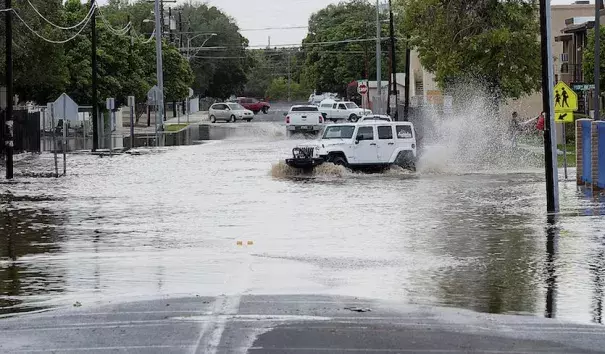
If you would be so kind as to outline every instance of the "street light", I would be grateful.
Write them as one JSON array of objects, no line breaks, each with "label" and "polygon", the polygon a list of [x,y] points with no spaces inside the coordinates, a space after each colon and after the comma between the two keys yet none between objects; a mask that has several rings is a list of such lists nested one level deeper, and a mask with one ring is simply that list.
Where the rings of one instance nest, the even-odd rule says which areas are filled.
[{"label": "street light", "polygon": [[199,48],[194,55],[196,55],[205,44],[213,37],[217,35],[216,33],[201,33],[199,34],[194,36],[187,39],[187,59],[189,60],[191,59],[190,50],[190,44],[192,40],[198,37],[205,35],[209,35],[209,36],[202,44]]}]

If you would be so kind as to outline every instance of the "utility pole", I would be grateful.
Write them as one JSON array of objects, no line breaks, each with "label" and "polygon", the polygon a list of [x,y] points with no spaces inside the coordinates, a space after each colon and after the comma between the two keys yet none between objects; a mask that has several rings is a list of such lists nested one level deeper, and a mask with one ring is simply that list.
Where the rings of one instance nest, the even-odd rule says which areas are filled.
[{"label": "utility pole", "polygon": [[[14,145],[13,136],[13,73],[12,50],[12,11],[5,11],[6,37],[5,36],[6,46],[6,104],[5,121],[7,134],[5,142],[6,158],[6,179],[13,179],[13,149]],[[5,0],[5,9],[12,9],[12,0]]]},{"label": "utility pole", "polygon": [[388,58],[388,79],[387,100],[386,114],[390,116],[391,116],[391,102],[392,88],[393,90],[392,83],[393,72],[392,69],[392,50],[389,45]]},{"label": "utility pole", "polygon": [[[180,49],[183,48],[183,27],[182,14],[182,10],[179,10],[179,30],[180,34],[179,47]],[[187,110],[186,103],[187,100],[186,100],[182,102],[182,110],[183,114],[187,113],[186,108]],[[189,60],[189,53],[187,53],[187,57]]]},{"label": "utility pole", "polygon": [[555,126],[553,116],[554,111],[553,88],[553,64],[551,38],[551,9],[550,0],[540,0],[539,6],[540,10],[541,57],[542,75],[542,96],[543,110],[545,114],[544,148],[545,150],[545,171],[546,183],[547,205],[547,212],[551,214],[558,213],[559,207],[558,178],[556,152],[556,146],[552,143],[556,141],[555,130]]},{"label": "utility pole", "polygon": [[595,86],[594,95],[594,120],[600,120],[600,54],[600,16],[601,0],[595,0],[595,44],[594,53],[595,57],[594,70],[594,82]]},{"label": "utility pole", "polygon": [[[162,50],[162,24],[160,0],[155,0],[155,10],[154,12],[155,16],[156,38],[156,72],[158,92],[157,103],[156,122],[163,123],[164,107],[164,94],[163,73]],[[158,123],[156,123],[156,132],[158,129]],[[156,142],[156,146],[158,146],[160,142]]]},{"label": "utility pole", "polygon": [[96,0],[90,0],[90,7],[95,7],[91,16],[91,31],[92,53],[91,51],[92,59],[92,103],[93,137],[93,146],[92,150],[93,152],[97,150],[99,146],[98,105],[98,77],[97,73],[98,69],[97,56],[97,45],[96,22]]},{"label": "utility pole", "polygon": [[168,26],[170,39],[170,43],[173,44],[174,44],[174,33],[172,29],[172,9],[173,8],[169,7],[169,11]]},{"label": "utility pole", "polygon": [[288,51],[287,57],[288,73],[288,102],[291,102],[291,53],[289,48]]},{"label": "utility pole", "polygon": [[393,117],[394,121],[398,121],[398,93],[397,76],[396,45],[396,41],[394,31],[394,18],[392,8],[392,1],[390,0],[389,1],[390,30],[391,54],[391,63],[393,79],[392,80],[395,104],[395,111]]},{"label": "utility pole", "polygon": [[381,76],[381,33],[380,12],[380,7],[379,0],[376,0],[376,62],[377,90],[377,94],[378,98],[374,113],[381,113],[382,99]]},{"label": "utility pole", "polygon": [[404,98],[404,121],[409,121],[409,110],[410,88],[410,49],[409,44],[406,40],[405,64],[405,82],[404,93],[405,97]]}]

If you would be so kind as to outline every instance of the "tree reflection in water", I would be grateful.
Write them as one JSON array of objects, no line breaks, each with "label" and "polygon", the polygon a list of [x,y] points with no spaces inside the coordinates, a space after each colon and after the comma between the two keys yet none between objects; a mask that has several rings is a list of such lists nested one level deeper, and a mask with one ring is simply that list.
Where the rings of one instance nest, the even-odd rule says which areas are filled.
[{"label": "tree reflection in water", "polygon": [[[27,311],[35,309],[23,301],[23,297],[35,295],[41,296],[64,291],[64,273],[62,269],[44,261],[44,254],[59,252],[62,238],[55,226],[60,225],[60,218],[51,210],[37,207],[38,203],[49,199],[39,197],[17,196],[8,193],[0,195],[0,314]],[[32,257],[41,257],[36,261],[22,261]]]}]

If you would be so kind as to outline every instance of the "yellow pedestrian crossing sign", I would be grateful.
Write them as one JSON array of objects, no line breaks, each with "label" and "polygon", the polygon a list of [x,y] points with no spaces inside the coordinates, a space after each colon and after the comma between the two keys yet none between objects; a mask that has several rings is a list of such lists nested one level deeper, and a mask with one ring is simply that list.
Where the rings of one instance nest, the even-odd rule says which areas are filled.
[{"label": "yellow pedestrian crossing sign", "polygon": [[561,81],[555,85],[553,94],[554,96],[554,108],[555,112],[572,112],[578,110],[578,101],[577,94],[567,85]]},{"label": "yellow pedestrian crossing sign", "polygon": [[573,113],[574,112],[568,111],[564,112],[555,112],[555,122],[558,123],[567,123],[574,122]]}]

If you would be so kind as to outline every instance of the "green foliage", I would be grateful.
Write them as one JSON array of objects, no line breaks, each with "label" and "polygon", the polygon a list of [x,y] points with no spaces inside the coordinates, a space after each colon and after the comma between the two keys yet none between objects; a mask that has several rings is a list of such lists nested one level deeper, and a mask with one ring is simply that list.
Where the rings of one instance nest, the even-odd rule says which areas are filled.
[{"label": "green foliage", "polygon": [[310,90],[304,87],[300,84],[292,81],[290,84],[290,89],[288,89],[288,81],[285,77],[280,77],[273,80],[269,86],[266,91],[266,97],[271,100],[287,100],[289,95],[292,100],[306,100],[309,96]]},{"label": "green foliage", "polygon": [[[195,76],[193,87],[194,91],[204,96],[220,98],[226,98],[233,94],[241,93],[247,80],[247,75],[253,61],[251,54],[246,51],[248,40],[241,35],[235,21],[213,6],[195,2],[188,2],[173,9],[173,13],[180,12],[183,20],[183,31],[190,33],[183,36],[183,47],[202,48],[189,51],[191,67]],[[215,36],[210,36],[210,33],[215,33]]]},{"label": "green foliage", "polygon": [[[583,52],[583,73],[586,82],[594,82],[594,72],[595,62],[594,58],[595,42],[595,29],[588,31],[588,36],[586,46]],[[600,90],[602,93],[605,89],[605,26],[601,26],[600,35]]]},{"label": "green foliage", "polygon": [[[315,88],[320,91],[339,92],[344,92],[347,84],[355,80],[363,78],[376,79],[375,41],[367,41],[331,44],[316,44],[324,42],[341,41],[352,39],[370,39],[376,37],[376,8],[369,2],[361,0],[353,0],[330,5],[311,16],[309,23],[309,33],[303,41],[303,47],[306,52],[305,66],[302,73],[302,80],[306,86]],[[382,36],[388,36],[387,14],[381,14],[382,28]],[[388,79],[387,55],[383,54],[382,59],[383,70],[382,79]],[[397,49],[399,64],[403,63],[405,48],[400,44]],[[383,41],[383,53],[388,50],[388,43]]]},{"label": "green foliage", "polygon": [[[301,75],[305,58],[304,52],[297,48],[283,48],[277,49],[251,50],[252,62],[251,68],[247,78],[248,81],[243,92],[246,96],[259,97],[264,97],[269,87],[277,76],[287,77],[289,72],[292,83],[299,83],[301,79]],[[307,97],[313,90],[306,90],[305,92]],[[308,87],[304,85],[298,85],[306,88]]]},{"label": "green foliage", "polygon": [[539,26],[537,12],[537,0],[405,0],[399,0],[398,5],[404,16],[401,30],[410,36],[410,43],[418,51],[421,62],[428,70],[434,73],[439,84],[446,89],[449,84],[461,79],[475,79],[483,83],[496,99],[515,98],[531,93],[540,87],[540,65]]},{"label": "green foliage", "polygon": [[[137,102],[145,102],[147,91],[156,83],[155,41],[146,42],[150,34],[143,32],[154,27],[143,20],[151,18],[152,4],[142,1],[130,5],[126,0],[110,0],[109,4],[97,10],[97,47],[99,90],[99,98],[101,102],[110,97],[116,98],[119,103],[125,103],[128,95],[135,95]],[[92,98],[91,31],[89,25],[73,40],[63,44],[49,43],[32,34],[15,16],[14,23],[14,88],[21,101],[33,101],[44,104],[57,98],[64,91],[81,105],[91,104]],[[194,77],[189,63],[174,45],[163,43],[163,49],[165,94],[167,100],[180,100],[186,97]],[[47,18],[55,24],[66,26],[78,24],[89,12],[89,4],[83,4],[78,0],[31,0],[35,7]],[[75,34],[80,29],[64,31],[51,26],[38,16],[27,2],[15,2],[15,10],[38,33],[52,40],[63,40]],[[103,17],[116,29],[124,28],[130,17],[133,24],[132,37],[117,35],[111,31]],[[4,37],[0,35],[0,75],[4,76],[5,43],[1,43]],[[0,30],[4,33],[4,21],[0,21]]]}]

